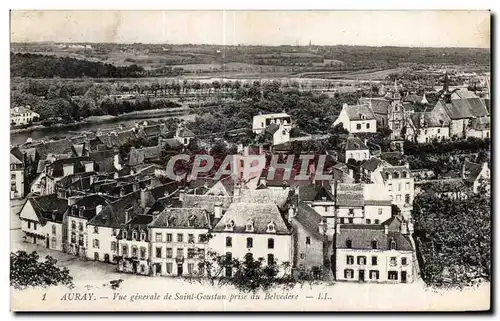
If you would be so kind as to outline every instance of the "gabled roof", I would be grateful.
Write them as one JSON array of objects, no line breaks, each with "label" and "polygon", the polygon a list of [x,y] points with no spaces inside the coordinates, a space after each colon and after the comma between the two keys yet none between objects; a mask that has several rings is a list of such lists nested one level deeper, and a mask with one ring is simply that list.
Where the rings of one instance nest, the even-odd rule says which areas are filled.
[{"label": "gabled roof", "polygon": [[389,108],[391,104],[391,101],[384,98],[367,98],[365,97],[360,99],[360,103],[362,104],[366,104],[367,102],[375,114],[380,114],[387,115],[388,113]]},{"label": "gabled roof", "polygon": [[466,99],[455,99],[451,100],[451,103],[446,103],[442,100],[438,101],[436,105],[442,105],[451,119],[461,119],[481,117],[489,115],[487,108],[484,101],[479,98],[470,98]]},{"label": "gabled roof", "polygon": [[340,225],[340,233],[337,234],[336,241],[336,248],[341,249],[347,249],[346,242],[350,240],[352,249],[372,250],[372,241],[376,241],[377,249],[386,251],[391,249],[390,248],[391,239],[396,242],[396,250],[403,251],[413,251],[413,248],[408,237],[398,232],[389,231],[387,235],[383,225],[353,225]]},{"label": "gabled roof", "polygon": [[370,108],[368,104],[361,104],[359,105],[344,105],[345,110],[347,114],[347,115],[351,121],[356,120],[371,120],[375,119],[375,116],[373,112]]},{"label": "gabled roof", "polygon": [[[42,224],[46,221],[49,221],[61,223],[65,212],[68,206],[67,200],[59,198],[56,194],[52,194],[31,198],[29,199],[36,214]],[[55,217],[52,216],[55,214]]]},{"label": "gabled roof", "polygon": [[210,229],[210,219],[207,213],[204,209],[200,208],[167,208],[161,212],[160,215],[149,224],[149,227],[156,228],[189,228]]},{"label": "gabled roof", "polygon": [[10,164],[23,164],[23,163],[25,156],[18,147],[15,147],[10,150]]},{"label": "gabled roof", "polygon": [[345,150],[367,150],[369,149],[367,145],[359,138],[354,136],[349,136],[346,143]]},{"label": "gabled roof", "polygon": [[195,134],[190,130],[184,127],[180,128],[179,129],[176,134],[177,134],[178,137],[183,138],[195,137]]},{"label": "gabled roof", "polygon": [[88,224],[99,226],[114,228],[118,228],[122,225],[126,223],[126,213],[128,209],[128,219],[131,219],[133,216],[138,215],[143,213],[143,210],[140,206],[140,191],[130,193],[119,199],[111,203],[104,207],[102,211],[88,222]]},{"label": "gabled roof", "polygon": [[465,160],[464,165],[464,172],[463,170],[464,175],[464,179],[469,182],[474,182],[477,178],[481,172],[482,168],[482,165]]},{"label": "gabled roof", "polygon": [[322,222],[322,218],[320,214],[319,214],[313,209],[304,203],[300,203],[297,209],[297,212],[293,219],[300,223],[306,231],[317,239],[324,241],[327,239],[326,236],[320,233],[319,230],[320,223]]},{"label": "gabled roof", "polygon": [[[253,230],[252,234],[291,234],[291,230],[287,226],[282,217],[277,206],[273,204],[243,203],[232,203],[222,218],[213,229],[214,232],[223,232],[226,226],[226,222],[234,224],[233,233],[245,233],[246,229],[246,224],[252,219],[254,232]],[[272,222],[274,223],[276,233],[267,233],[267,225]]]},{"label": "gabled roof", "polygon": [[265,133],[266,134],[271,136],[272,137],[276,131],[278,131],[280,127],[278,124],[272,123],[267,126],[264,131]]}]

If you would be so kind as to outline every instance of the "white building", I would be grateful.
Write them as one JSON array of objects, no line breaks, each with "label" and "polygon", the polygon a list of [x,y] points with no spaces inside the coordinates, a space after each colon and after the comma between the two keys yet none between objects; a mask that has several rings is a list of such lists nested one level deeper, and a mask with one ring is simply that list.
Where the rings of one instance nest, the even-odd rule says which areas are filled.
[{"label": "white building", "polygon": [[151,248],[150,267],[152,275],[167,276],[201,275],[205,272],[198,270],[198,264],[205,256],[208,244],[208,239],[207,235],[210,228],[210,218],[205,210],[201,208],[167,208],[161,213],[149,224],[149,228],[151,240]]},{"label": "white building", "polygon": [[[284,263],[293,264],[293,251],[292,232],[285,223],[276,205],[265,203],[232,203],[222,218],[215,226],[212,231],[213,237],[210,241],[209,245],[211,250],[230,259],[236,258],[240,260],[244,260],[249,255],[257,260],[262,258],[265,265],[276,264],[279,266]],[[225,276],[232,276],[233,271],[230,269],[226,269]]]},{"label": "white building", "polygon": [[342,155],[343,160],[346,164],[350,158],[356,161],[362,161],[370,159],[370,152],[366,142],[363,142],[360,138],[353,136],[349,136],[347,139],[344,152]]},{"label": "white building", "polygon": [[23,125],[28,124],[39,119],[41,115],[30,110],[29,106],[24,107],[20,106],[21,107],[15,107],[10,109],[10,123],[13,125]]},{"label": "white building", "polygon": [[338,225],[336,237],[336,252],[335,256],[336,268],[336,280],[341,281],[385,283],[410,283],[414,281],[413,264],[413,249],[409,236],[404,234],[399,231],[391,231],[387,225]]},{"label": "white building", "polygon": [[148,229],[148,224],[155,218],[151,215],[137,215],[125,223],[124,227],[121,228],[117,236],[118,258],[118,270],[121,272],[131,273],[143,275],[149,275],[150,271],[150,237]]},{"label": "white building", "polygon": [[195,137],[194,133],[192,131],[185,127],[183,123],[180,123],[177,128],[176,131],[174,138],[181,144],[185,146],[189,145],[192,139],[196,138]]},{"label": "white building", "polygon": [[428,143],[432,142],[436,140],[440,141],[449,139],[450,135],[449,130],[450,123],[448,117],[431,112],[416,112],[411,115],[411,121],[413,129],[415,139],[417,143]]},{"label": "white building", "polygon": [[368,104],[350,105],[344,104],[342,109],[338,117],[332,125],[335,126],[342,123],[344,129],[351,133],[375,133],[377,129],[377,121],[373,112],[370,108]]},{"label": "white building", "polygon": [[20,213],[21,227],[23,234],[23,239],[27,242],[55,250],[63,251],[63,217],[67,207],[67,200],[58,198],[56,194],[52,194],[28,199],[22,208]]},{"label": "white building", "polygon": [[373,173],[374,183],[380,184],[384,184],[392,200],[392,203],[398,206],[402,211],[406,212],[410,211],[413,205],[414,195],[414,179],[408,165],[402,166],[386,166],[380,167]]},{"label": "white building", "polygon": [[282,124],[284,128],[288,131],[290,131],[292,127],[292,123],[291,116],[284,112],[282,113],[264,114],[253,116],[253,124],[252,129],[255,134],[259,134],[266,129],[266,127],[272,124],[276,124],[278,125]]},{"label": "white building", "polygon": [[483,184],[488,193],[490,189],[490,170],[487,162],[480,164],[474,163],[466,160],[462,167],[462,178],[467,184],[471,186],[474,193],[478,193],[481,186]]},{"label": "white building", "polygon": [[24,198],[25,186],[25,174],[24,155],[17,148],[13,148],[10,153],[10,199],[20,199]]}]

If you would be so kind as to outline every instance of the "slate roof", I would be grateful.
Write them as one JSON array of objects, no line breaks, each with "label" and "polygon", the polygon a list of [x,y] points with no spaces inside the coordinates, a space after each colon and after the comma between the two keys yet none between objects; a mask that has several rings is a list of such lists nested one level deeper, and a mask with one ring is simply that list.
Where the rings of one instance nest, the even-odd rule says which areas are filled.
[{"label": "slate roof", "polygon": [[337,206],[352,207],[362,207],[364,204],[363,199],[363,195],[364,189],[362,184],[339,183],[337,186],[337,193],[336,198],[337,196],[336,204]]},{"label": "slate roof", "polygon": [[[416,128],[420,128],[429,127],[440,127],[449,126],[449,123],[447,118],[438,116],[434,113],[430,112],[415,112],[410,116],[413,123]],[[421,117],[423,117],[424,121],[424,126],[422,127],[421,124]]]},{"label": "slate roof", "polygon": [[84,164],[83,166],[82,161],[86,161],[90,159],[87,157],[74,157],[72,158],[65,158],[56,160],[50,164],[48,165],[52,170],[52,176],[55,177],[60,177],[64,175],[64,170],[63,172],[64,165],[72,164],[74,167],[74,173],[83,172],[85,169]]},{"label": "slate roof", "polygon": [[320,233],[319,228],[322,219],[321,215],[317,213],[314,209],[303,203],[300,203],[297,209],[297,212],[293,219],[300,223],[308,233],[315,237],[315,238],[324,241],[328,240],[326,236]]},{"label": "slate roof", "polygon": [[348,116],[351,121],[356,120],[370,120],[375,119],[375,116],[372,110],[370,109],[368,104],[361,104],[359,105],[350,105],[344,106],[345,109]]},{"label": "slate roof", "polygon": [[11,152],[10,155],[10,164],[14,164],[21,165],[23,164],[22,160],[17,157]]},{"label": "slate roof", "polygon": [[359,138],[354,136],[349,136],[347,139],[346,145],[345,148],[347,150],[367,150],[369,149],[367,145]]},{"label": "slate roof", "polygon": [[[279,234],[284,235],[291,234],[291,230],[287,226],[281,215],[277,206],[273,204],[245,203],[232,203],[222,218],[213,229],[214,232],[223,232],[225,229],[226,222],[230,222],[234,223],[233,233],[264,234]],[[253,220],[254,232],[246,232],[246,225],[250,220]],[[268,224],[274,221],[276,233],[268,233],[267,228]]]},{"label": "slate roof", "polygon": [[388,114],[389,106],[391,105],[391,101],[384,98],[365,98],[359,101],[367,104],[368,103],[375,114],[381,114],[386,115]]},{"label": "slate roof", "polygon": [[154,125],[146,126],[142,128],[142,129],[146,135],[146,136],[150,137],[151,136],[157,136],[161,134],[162,132],[162,124],[156,124]]},{"label": "slate roof", "polygon": [[96,209],[98,205],[102,205],[103,209],[110,203],[107,199],[100,195],[92,194],[93,195],[84,196],[73,204],[72,206],[68,207],[67,215],[73,217],[79,217],[79,212],[80,207],[84,206],[83,213],[83,218],[88,219],[93,218],[96,214]]},{"label": "slate roof", "polygon": [[167,196],[169,197],[164,197],[157,199],[155,203],[151,206],[147,212],[147,214],[151,215],[155,213],[156,212],[158,212],[158,214],[168,207],[175,207],[179,208],[182,207],[182,203],[177,196]]},{"label": "slate roof", "polygon": [[214,211],[214,207],[215,203],[222,203],[222,210],[227,210],[233,201],[233,197],[229,196],[222,196],[202,195],[198,195],[186,194],[182,203],[182,207],[193,208],[202,208],[211,213],[215,212]]},{"label": "slate roof", "polygon": [[26,155],[26,159],[31,162],[35,162],[37,159],[37,151],[36,149],[32,147],[32,148],[23,149],[22,152]]},{"label": "slate roof", "polygon": [[479,98],[470,98],[466,99],[455,99],[451,100],[451,103],[446,103],[441,100],[436,103],[441,104],[444,108],[451,119],[460,119],[481,117],[486,116],[489,114],[486,106],[484,101]]},{"label": "slate roof", "polygon": [[142,214],[143,210],[140,206],[140,191],[130,193],[119,199],[109,204],[97,215],[88,222],[88,224],[99,226],[114,228],[119,228],[126,223],[126,210],[130,208],[129,215],[129,219],[136,215]]},{"label": "slate roof", "polygon": [[288,199],[290,188],[266,188],[256,190],[258,189],[253,190],[249,189],[242,189],[239,197],[234,200],[243,203],[269,204],[274,204],[281,208],[285,205]]},{"label": "slate roof", "polygon": [[398,232],[390,231],[385,235],[384,225],[340,225],[340,233],[337,234],[336,239],[336,248],[341,249],[346,249],[346,241],[350,240],[352,245],[352,249],[372,250],[372,241],[377,240],[377,249],[386,251],[391,249],[390,248],[391,239],[396,242],[396,250],[401,251],[413,251],[413,248],[408,237]]},{"label": "slate roof", "polygon": [[47,155],[50,154],[65,154],[65,150],[71,147],[72,143],[67,139],[60,139],[62,140],[58,140],[46,142],[39,144],[33,146],[37,151],[41,159],[46,159]]},{"label": "slate roof", "polygon": [[474,92],[464,88],[464,89],[453,90],[453,94],[457,95],[460,99],[479,98]]},{"label": "slate roof", "polygon": [[200,208],[167,208],[161,212],[157,218],[152,221],[149,225],[149,227],[156,228],[191,228],[210,229],[210,221],[209,217],[207,213],[204,209]]},{"label": "slate roof", "polygon": [[[29,200],[37,216],[43,225],[46,221],[50,221],[60,223],[62,223],[63,216],[68,206],[68,203],[66,199],[59,198],[56,194],[51,194],[30,198]],[[55,215],[55,221],[53,218],[53,212]]]}]

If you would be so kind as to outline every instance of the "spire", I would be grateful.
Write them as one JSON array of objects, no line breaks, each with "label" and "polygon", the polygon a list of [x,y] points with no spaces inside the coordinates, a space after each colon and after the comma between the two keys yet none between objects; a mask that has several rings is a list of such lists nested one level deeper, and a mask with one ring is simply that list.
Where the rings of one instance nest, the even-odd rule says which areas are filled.
[{"label": "spire", "polygon": [[445,72],[444,83],[443,87],[443,91],[447,93],[448,91],[449,93],[449,82],[447,70]]}]

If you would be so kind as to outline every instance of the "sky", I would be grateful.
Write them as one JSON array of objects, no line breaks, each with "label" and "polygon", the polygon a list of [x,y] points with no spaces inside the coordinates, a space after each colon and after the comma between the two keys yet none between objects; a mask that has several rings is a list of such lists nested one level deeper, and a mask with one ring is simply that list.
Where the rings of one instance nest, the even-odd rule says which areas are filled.
[{"label": "sky", "polygon": [[413,46],[420,47],[490,47],[490,11],[286,11],[281,11],[11,11],[11,42],[22,42],[52,41],[57,42],[94,42],[196,44],[219,44],[236,45],[240,44],[275,45],[306,45],[310,42],[315,45]]}]

